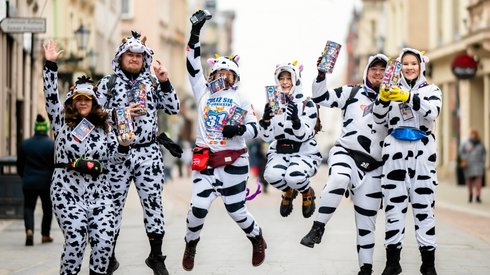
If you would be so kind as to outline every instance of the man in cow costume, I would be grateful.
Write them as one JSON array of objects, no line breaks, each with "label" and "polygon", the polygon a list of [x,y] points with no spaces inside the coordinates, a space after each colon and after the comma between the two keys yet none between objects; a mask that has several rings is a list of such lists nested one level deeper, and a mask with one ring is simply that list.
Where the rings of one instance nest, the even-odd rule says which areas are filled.
[{"label": "man in cow costume", "polygon": [[320,243],[325,229],[325,225],[332,217],[346,191],[350,193],[354,204],[357,238],[358,261],[360,268],[359,275],[372,274],[373,255],[375,240],[375,226],[377,213],[380,208],[382,196],[380,184],[382,168],[382,162],[381,153],[383,140],[387,133],[385,127],[374,123],[372,109],[382,81],[388,58],[381,53],[370,57],[364,72],[363,85],[357,86],[345,86],[334,89],[326,89],[325,73],[320,72],[312,87],[320,86],[324,89],[313,88],[313,100],[322,106],[341,109],[343,113],[343,122],[342,133],[330,151],[328,160],[329,170],[329,177],[320,198],[318,214],[309,233],[301,240],[301,244],[310,247]]},{"label": "man in cow costume", "polygon": [[[315,175],[322,159],[317,143],[314,138],[317,129],[315,129],[318,116],[316,106],[312,100],[305,97],[302,92],[300,74],[303,67],[298,65],[296,61],[291,63],[276,65],[275,75],[276,88],[280,94],[279,98],[283,98],[283,105],[279,102],[266,103],[263,116],[260,122],[260,137],[267,142],[271,142],[267,156],[267,163],[264,173],[265,180],[273,186],[283,192],[280,208],[280,214],[284,217],[288,216],[293,210],[293,200],[300,192],[303,198],[302,207],[302,214],[306,219],[314,213],[315,207],[315,194],[313,189],[310,185],[310,178]],[[277,104],[278,108],[274,112],[270,104]]]},{"label": "man in cow costume", "polygon": [[[130,151],[130,160],[121,165],[111,168],[112,172],[114,197],[117,216],[117,221],[116,225],[118,234],[121,225],[123,208],[126,200],[131,181],[134,181],[144,212],[145,229],[150,243],[151,251],[146,263],[157,275],[168,274],[164,262],[165,258],[162,254],[162,245],[164,234],[164,217],[162,209],[161,193],[163,189],[164,179],[164,171],[162,154],[156,141],[156,136],[158,132],[157,111],[162,110],[169,114],[176,114],[179,110],[179,101],[176,93],[169,81],[168,72],[159,62],[153,67],[156,77],[151,74],[150,67],[152,63],[153,51],[145,45],[146,37],[141,38],[139,33],[133,32],[131,37],[123,39],[123,43],[119,46],[112,62],[113,74],[106,76],[99,82],[98,87],[101,95],[99,101],[104,107],[110,111],[116,108],[125,108],[130,111],[134,124],[135,139]],[[110,275],[119,265],[113,253],[109,273]],[[144,104],[136,101],[140,99],[133,97],[135,93],[146,95],[143,99]]]},{"label": "man in cow costume", "polygon": [[[187,50],[187,69],[190,82],[197,106],[197,117],[196,146],[193,151],[192,176],[192,196],[187,218],[187,231],[185,237],[186,244],[182,262],[183,268],[188,271],[193,270],[197,244],[200,239],[200,234],[211,203],[220,195],[229,215],[243,231],[252,244],[252,265],[257,266],[264,262],[266,245],[261,229],[246,207],[246,187],[249,169],[249,158],[244,140],[254,138],[258,135],[257,122],[252,106],[241,97],[238,91],[240,76],[238,65],[238,56],[211,58],[207,61],[211,66],[209,79],[210,83],[206,81],[200,59],[200,44],[199,39],[200,31],[206,20],[193,24]],[[244,116],[233,123],[228,123],[229,119],[240,113]],[[204,11],[198,11],[192,16],[200,17],[204,15]],[[220,81],[225,86],[218,87],[214,81]]]}]

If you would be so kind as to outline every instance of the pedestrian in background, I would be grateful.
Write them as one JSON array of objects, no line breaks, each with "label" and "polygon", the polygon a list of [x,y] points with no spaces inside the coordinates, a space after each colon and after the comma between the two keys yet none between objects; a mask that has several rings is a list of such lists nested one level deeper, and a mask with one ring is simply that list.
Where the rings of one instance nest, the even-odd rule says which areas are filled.
[{"label": "pedestrian in background", "polygon": [[381,88],[373,109],[375,123],[388,126],[388,134],[384,141],[382,154],[384,162],[383,167],[383,177],[381,181],[385,215],[385,233],[386,265],[382,275],[394,275],[402,273],[402,269],[399,263],[405,232],[407,208],[410,203],[415,225],[415,234],[422,260],[420,271],[423,275],[436,275],[435,262],[436,236],[434,211],[436,190],[438,183],[436,168],[437,152],[437,146],[434,131],[436,121],[440,114],[442,105],[442,92],[436,85],[428,83],[425,78],[426,68],[429,59],[416,49],[404,48],[397,59],[401,64],[401,75],[398,85],[389,89]]},{"label": "pedestrian in background", "polygon": [[481,191],[485,170],[486,153],[486,149],[483,143],[481,142],[478,131],[475,129],[471,129],[469,137],[466,141],[461,144],[459,151],[461,160],[460,165],[464,172],[465,180],[466,184],[468,188],[469,200],[470,204],[473,200],[473,195],[475,194],[477,203],[481,203]]},{"label": "pedestrian in background", "polygon": [[31,246],[35,243],[33,242],[34,228],[34,214],[38,196],[41,201],[43,214],[41,228],[41,243],[48,243],[53,241],[50,232],[53,213],[52,212],[52,205],[50,197],[50,185],[52,176],[54,169],[54,141],[48,135],[49,125],[43,116],[38,113],[34,127],[34,136],[22,142],[18,150],[17,163],[17,169],[18,173],[22,179],[23,184],[22,188],[24,197],[24,221],[26,236],[25,246]]}]

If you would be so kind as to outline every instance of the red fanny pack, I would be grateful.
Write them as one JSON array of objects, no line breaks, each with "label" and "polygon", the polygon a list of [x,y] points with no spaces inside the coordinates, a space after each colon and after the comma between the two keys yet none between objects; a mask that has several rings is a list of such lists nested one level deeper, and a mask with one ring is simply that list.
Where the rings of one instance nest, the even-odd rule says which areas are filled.
[{"label": "red fanny pack", "polygon": [[212,152],[209,159],[209,166],[214,167],[212,168],[228,165],[233,163],[243,154],[247,152],[247,148],[242,148],[244,149],[234,150],[225,150],[214,152],[215,153]]},{"label": "red fanny pack", "polygon": [[193,155],[191,169],[196,171],[200,171],[205,169],[207,168],[210,157],[210,149],[205,147],[196,147],[194,148],[193,149]]}]

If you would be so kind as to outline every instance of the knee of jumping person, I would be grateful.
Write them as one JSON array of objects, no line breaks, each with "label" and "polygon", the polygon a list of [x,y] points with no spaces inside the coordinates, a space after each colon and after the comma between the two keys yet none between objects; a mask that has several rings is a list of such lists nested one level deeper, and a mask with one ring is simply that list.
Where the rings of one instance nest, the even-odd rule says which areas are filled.
[{"label": "knee of jumping person", "polygon": [[275,184],[283,181],[284,179],[284,171],[280,171],[269,169],[271,170],[267,169],[264,172],[264,178],[266,181],[267,182],[274,185]]}]

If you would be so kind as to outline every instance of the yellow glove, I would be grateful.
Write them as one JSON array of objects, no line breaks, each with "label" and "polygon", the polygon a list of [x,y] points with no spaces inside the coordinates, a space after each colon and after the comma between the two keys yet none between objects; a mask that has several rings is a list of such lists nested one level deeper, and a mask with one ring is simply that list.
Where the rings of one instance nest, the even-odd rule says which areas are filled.
[{"label": "yellow glove", "polygon": [[391,91],[391,93],[389,97],[390,100],[395,101],[404,102],[408,101],[410,94],[409,92],[405,91],[398,87],[392,87],[390,91]]},{"label": "yellow glove", "polygon": [[385,88],[386,87],[382,86],[379,91],[379,96],[380,100],[386,102],[390,101],[390,99],[391,91],[389,89],[385,89]]}]

